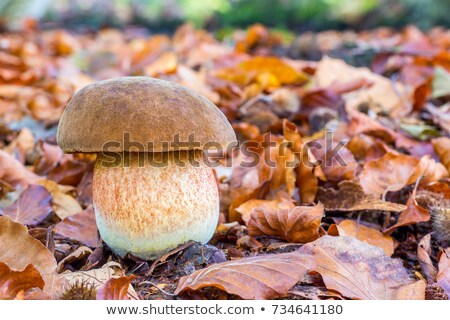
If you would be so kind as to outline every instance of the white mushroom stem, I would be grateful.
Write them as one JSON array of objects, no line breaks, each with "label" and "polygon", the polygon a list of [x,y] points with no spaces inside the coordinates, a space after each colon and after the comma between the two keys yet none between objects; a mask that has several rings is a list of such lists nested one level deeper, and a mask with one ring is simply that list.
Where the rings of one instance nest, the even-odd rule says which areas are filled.
[{"label": "white mushroom stem", "polygon": [[[213,170],[202,162],[202,151],[180,151],[163,153],[126,153],[120,156],[120,160],[111,167],[112,159],[110,155],[98,154],[94,171],[93,186],[93,200],[98,228],[103,239],[113,251],[122,257],[128,252],[143,259],[153,259],[185,242],[192,240],[206,243],[212,237],[218,221],[219,213],[219,196]],[[190,164],[188,159],[194,160],[197,165]],[[185,166],[180,166],[183,161]]]}]

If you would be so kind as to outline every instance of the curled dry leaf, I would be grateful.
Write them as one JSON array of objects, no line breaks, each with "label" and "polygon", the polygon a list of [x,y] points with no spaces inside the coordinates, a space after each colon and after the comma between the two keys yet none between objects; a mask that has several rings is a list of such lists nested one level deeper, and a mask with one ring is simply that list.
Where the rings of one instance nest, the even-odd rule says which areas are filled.
[{"label": "curled dry leaf", "polygon": [[295,252],[260,256],[215,264],[180,279],[175,293],[179,294],[191,290],[199,290],[203,288],[212,286],[247,299],[271,299],[285,295],[292,286],[303,279],[307,272],[312,271],[318,272],[322,277],[327,289],[336,291],[348,298],[359,299],[425,299],[425,282],[412,280],[400,261],[387,257],[381,249],[362,242],[352,237],[339,237],[323,236],[317,240],[307,244]]},{"label": "curled dry leaf", "polygon": [[302,203],[313,203],[317,192],[319,179],[326,180],[317,160],[311,151],[310,148],[306,147],[298,131],[297,127],[294,123],[284,120],[283,123],[283,133],[285,141],[289,143],[289,147],[295,155],[299,161],[298,165],[295,167],[296,179],[296,184],[298,188],[299,196]]},{"label": "curled dry leaf", "polygon": [[427,233],[427,235],[423,237],[420,241],[418,245],[417,252],[418,259],[423,273],[425,277],[429,283],[434,283],[437,275],[437,271],[432,262],[430,257],[431,253],[431,235]]},{"label": "curled dry leaf", "polygon": [[19,187],[25,188],[31,184],[38,180],[38,176],[28,170],[17,160],[13,156],[6,152],[0,149],[0,179],[6,182],[14,187]]},{"label": "curled dry leaf", "polygon": [[96,223],[94,211],[92,207],[90,207],[85,210],[74,215],[70,216],[66,218],[55,226],[55,232],[60,235],[80,242],[90,247],[94,248],[99,245],[99,238]]},{"label": "curled dry leaf", "polygon": [[298,206],[292,209],[276,209],[260,207],[254,209],[251,214],[251,217],[247,224],[249,235],[254,236],[259,236],[264,235],[278,237],[286,241],[296,243],[306,243],[316,240],[319,236],[319,229],[322,218],[324,214],[324,209],[322,204],[310,207],[306,206]]},{"label": "curled dry leaf", "polygon": [[323,203],[326,210],[335,211],[354,211],[371,210],[388,211],[399,212],[405,210],[406,206],[396,203],[383,201],[365,193],[364,192],[360,184],[356,181],[341,181],[338,185],[338,189],[327,188],[319,187],[317,195],[317,200]]},{"label": "curled dry leaf", "polygon": [[448,295],[450,296],[450,248],[448,248],[442,251],[439,261],[438,270],[438,272],[436,278],[437,284],[443,288],[447,294]]},{"label": "curled dry leaf", "polygon": [[14,221],[26,225],[36,225],[44,221],[53,211],[51,204],[52,197],[45,188],[39,185],[30,185],[26,190],[22,192],[17,200],[12,204],[3,210],[3,213],[0,209],[0,215],[9,216]]},{"label": "curled dry leaf", "polygon": [[432,145],[433,143],[434,150],[439,157],[439,158],[441,162],[447,169],[450,173],[450,138],[446,137],[441,137],[432,140]]},{"label": "curled dry leaf", "polygon": [[79,261],[85,258],[91,254],[92,250],[89,248],[84,246],[80,246],[74,251],[65,257],[60,261],[58,262],[57,269],[57,273],[61,273],[65,270],[66,264],[68,264]]},{"label": "curled dry leaf", "polygon": [[22,163],[25,163],[27,153],[34,148],[34,137],[31,131],[27,128],[23,128],[18,135],[9,145],[4,148],[4,150],[11,154],[18,160]]},{"label": "curled dry leaf", "polygon": [[407,185],[414,183],[421,177],[420,183],[426,184],[440,179],[448,175],[448,173],[442,164],[436,162],[427,155],[423,157],[419,160],[414,157],[393,152],[388,152],[382,157],[376,160],[372,160],[366,163],[359,177],[359,179],[365,193],[378,197],[384,194],[388,191],[396,191],[400,190]]},{"label": "curled dry leaf", "polygon": [[416,194],[416,189],[414,189],[406,204],[406,209],[402,211],[396,223],[384,231],[385,233],[389,233],[394,230],[400,227],[418,223],[421,222],[425,222],[430,220],[430,213],[428,209],[423,208],[419,206],[415,198]]},{"label": "curled dry leaf", "polygon": [[282,198],[275,200],[264,200],[252,199],[243,203],[239,207],[235,209],[241,216],[242,219],[246,224],[251,218],[252,211],[256,208],[276,210],[285,209],[290,209],[294,207],[294,205],[291,200],[286,199]]},{"label": "curled dry leaf", "polygon": [[342,220],[339,224],[335,225],[331,225],[328,230],[328,235],[339,236],[349,236],[354,237],[359,240],[369,244],[380,248],[384,251],[387,256],[391,256],[394,252],[394,242],[393,238],[389,236],[384,234],[378,230],[359,224],[353,220]]},{"label": "curled dry leaf", "polygon": [[179,294],[187,290],[199,290],[203,288],[212,286],[225,291],[230,294],[238,295],[244,299],[271,299],[282,296],[301,279],[308,268],[303,258],[293,253],[287,253],[285,254],[263,255],[255,257],[226,262],[212,265],[204,269],[199,270],[190,275],[180,279],[175,293]]},{"label": "curled dry leaf", "polygon": [[29,235],[26,227],[18,223],[12,221],[9,217],[4,216],[0,218],[0,262],[7,264],[12,270],[24,270],[28,264],[32,264],[41,274],[45,282],[45,286],[44,291],[53,293],[59,289],[56,286],[60,285],[55,274],[57,264],[53,254],[38,240]]},{"label": "curled dry leaf", "polygon": [[37,181],[37,184],[41,185],[47,189],[52,196],[52,202],[53,208],[57,216],[61,219],[71,216],[82,211],[82,208],[78,201],[68,194],[65,193],[71,191],[75,188],[66,186],[59,185],[53,181],[44,179]]},{"label": "curled dry leaf", "polygon": [[131,281],[137,277],[133,275],[128,276],[124,276],[117,278],[111,278],[107,280],[105,284],[97,290],[96,299],[99,300],[129,300],[128,291],[131,285]]},{"label": "curled dry leaf", "polygon": [[328,141],[324,138],[322,139],[316,140],[309,143],[313,146],[317,146],[311,148],[312,152],[316,158],[321,164],[321,168],[327,180],[335,182],[343,180],[350,180],[354,178],[356,169],[358,165],[352,153],[345,147],[345,142]]},{"label": "curled dry leaf", "polygon": [[21,293],[37,288],[41,290],[44,288],[44,281],[41,275],[37,269],[31,264],[27,265],[24,270],[18,271],[11,270],[7,264],[0,262],[0,300],[14,299]]}]

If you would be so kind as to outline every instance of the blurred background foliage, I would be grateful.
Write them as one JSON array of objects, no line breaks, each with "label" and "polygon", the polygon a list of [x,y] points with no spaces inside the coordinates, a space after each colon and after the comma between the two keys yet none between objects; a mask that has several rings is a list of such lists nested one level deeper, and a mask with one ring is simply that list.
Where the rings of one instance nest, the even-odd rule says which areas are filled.
[{"label": "blurred background foliage", "polygon": [[107,26],[120,27],[131,25],[142,26],[159,32],[172,31],[183,22],[190,22],[199,27],[222,32],[235,28],[243,28],[258,22],[270,27],[295,31],[313,30],[318,31],[329,29],[353,29],[358,30],[384,26],[400,28],[411,23],[423,29],[427,29],[437,25],[450,26],[448,15],[450,7],[449,0],[285,0],[121,0],[0,0],[0,22],[3,27],[11,29],[19,28],[25,18],[31,17],[39,21],[45,28],[62,27],[76,29],[96,29]]}]

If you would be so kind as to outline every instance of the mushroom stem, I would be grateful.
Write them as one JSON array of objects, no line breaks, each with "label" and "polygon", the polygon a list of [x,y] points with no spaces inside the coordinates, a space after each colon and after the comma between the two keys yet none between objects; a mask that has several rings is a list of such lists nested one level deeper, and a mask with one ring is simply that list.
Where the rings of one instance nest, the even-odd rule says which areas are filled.
[{"label": "mushroom stem", "polygon": [[153,259],[183,243],[192,240],[206,243],[212,237],[218,221],[219,213],[219,200],[218,189],[213,171],[203,160],[203,152],[198,150],[157,153],[148,153],[98,154],[94,170],[93,187],[93,200],[98,228],[103,239],[115,253],[122,257],[128,252],[142,259]]}]

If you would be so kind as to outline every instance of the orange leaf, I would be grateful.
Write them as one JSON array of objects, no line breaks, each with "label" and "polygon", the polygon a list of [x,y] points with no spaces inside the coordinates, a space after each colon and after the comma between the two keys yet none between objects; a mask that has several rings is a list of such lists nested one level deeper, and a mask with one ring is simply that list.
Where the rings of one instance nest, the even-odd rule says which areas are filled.
[{"label": "orange leaf", "polygon": [[96,300],[129,300],[128,294],[128,290],[132,280],[137,277],[133,275],[128,276],[124,276],[117,278],[111,278],[100,288],[97,291]]},{"label": "orange leaf", "polygon": [[319,229],[322,218],[324,214],[324,210],[323,205],[319,204],[318,205],[309,207],[305,206],[298,206],[292,209],[279,209],[263,208],[259,207],[254,209],[251,214],[251,217],[247,224],[249,235],[254,236],[259,236],[264,235],[278,237],[289,242],[298,243],[305,243],[313,241],[319,237]]},{"label": "orange leaf", "polygon": [[0,300],[8,299],[12,299],[16,298],[21,291],[24,292],[34,288],[38,288],[42,290],[44,286],[44,281],[41,275],[37,269],[31,264],[27,265],[22,271],[14,271],[9,268],[9,266],[4,263],[0,262]]},{"label": "orange leaf", "polygon": [[435,151],[437,155],[438,155],[441,162],[447,169],[450,173],[450,138],[446,137],[438,137],[440,138],[433,139],[432,142]]},{"label": "orange leaf", "polygon": [[389,236],[384,234],[378,230],[359,224],[353,220],[343,220],[337,225],[331,225],[328,231],[328,234],[336,236],[351,236],[356,238],[361,241],[380,248],[384,251],[387,256],[391,256],[394,251],[394,243],[393,238]]}]

